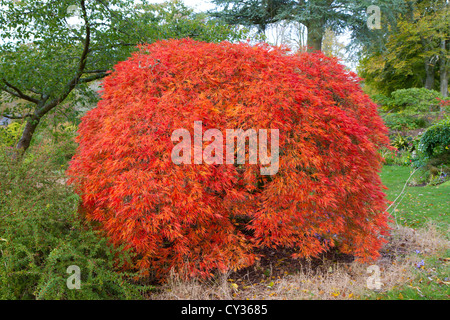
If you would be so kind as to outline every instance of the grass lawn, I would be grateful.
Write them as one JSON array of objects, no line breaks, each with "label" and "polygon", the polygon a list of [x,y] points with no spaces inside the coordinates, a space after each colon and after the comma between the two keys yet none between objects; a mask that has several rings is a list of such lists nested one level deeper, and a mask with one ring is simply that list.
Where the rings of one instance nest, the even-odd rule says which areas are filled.
[{"label": "grass lawn", "polygon": [[[402,200],[399,204],[394,204],[389,211],[393,216],[398,224],[414,228],[423,227],[427,220],[431,219],[446,233],[450,224],[450,183],[448,182],[437,186],[432,186],[416,187],[406,186],[403,194],[397,201]],[[412,168],[399,166],[385,166],[381,173],[381,178],[384,185],[388,188],[385,192],[389,201],[394,201],[401,192],[412,172]],[[416,172],[415,175],[420,174]]]},{"label": "grass lawn", "polygon": [[[406,186],[402,195],[398,199],[402,201],[393,205],[389,210],[392,214],[398,224],[413,228],[417,228],[424,227],[427,221],[432,220],[441,232],[448,238],[450,238],[448,231],[450,226],[450,181],[437,186],[414,187]],[[426,300],[446,300],[450,299],[450,247],[439,256],[430,256],[419,254],[423,260],[423,265],[414,268],[415,279],[409,283],[402,286],[383,293],[374,294],[369,298],[376,299],[385,299],[394,300],[403,299]],[[388,200],[392,201],[396,199],[402,191],[406,182],[412,173],[411,168],[398,166],[385,166],[382,171],[381,176],[383,183],[389,188],[386,192]]]}]

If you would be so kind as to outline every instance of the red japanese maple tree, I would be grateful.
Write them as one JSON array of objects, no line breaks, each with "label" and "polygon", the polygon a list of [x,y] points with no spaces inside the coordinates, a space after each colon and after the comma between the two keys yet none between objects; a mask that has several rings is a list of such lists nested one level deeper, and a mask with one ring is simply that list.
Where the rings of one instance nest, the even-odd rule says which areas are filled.
[{"label": "red japanese maple tree", "polygon": [[[184,39],[162,41],[143,46],[127,60],[117,64],[114,71],[104,80],[101,101],[83,117],[79,130],[77,153],[71,161],[68,173],[81,198],[87,218],[98,221],[114,244],[125,244],[139,255],[134,266],[144,272],[151,270],[163,278],[171,268],[191,276],[208,277],[214,269],[223,271],[251,265],[257,257],[255,252],[262,247],[291,248],[295,257],[316,256],[332,247],[366,261],[377,258],[388,230],[385,194],[378,174],[383,160],[377,149],[388,144],[387,131],[377,111],[377,107],[361,89],[357,75],[346,70],[337,60],[318,53],[293,54],[284,49],[266,45],[234,44],[226,42],[215,44]],[[202,121],[204,132],[209,129],[279,129],[279,171],[274,175],[260,175],[260,164],[175,164],[170,157],[175,144],[170,138],[174,130],[181,128],[194,132],[194,121]]]}]

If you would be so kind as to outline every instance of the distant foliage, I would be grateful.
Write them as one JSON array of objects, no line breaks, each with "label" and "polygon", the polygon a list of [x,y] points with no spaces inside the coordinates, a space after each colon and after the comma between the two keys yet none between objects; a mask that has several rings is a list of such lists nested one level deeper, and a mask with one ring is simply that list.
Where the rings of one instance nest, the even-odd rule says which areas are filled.
[{"label": "distant foliage", "polygon": [[428,111],[432,108],[438,106],[438,102],[437,99],[442,97],[440,93],[434,90],[429,90],[425,88],[410,88],[408,89],[403,89],[397,90],[392,93],[394,107],[395,106],[399,108],[410,109],[416,111]]},{"label": "distant foliage", "polygon": [[386,126],[392,130],[397,130],[401,131],[408,130],[413,130],[421,128],[424,128],[428,126],[428,121],[424,117],[416,116],[411,115],[402,113],[391,113],[383,116]]},{"label": "distant foliage", "polygon": [[2,146],[6,146],[10,147],[15,146],[15,145],[18,141],[25,126],[26,125],[18,122],[13,122],[6,126],[0,126],[0,147]]},{"label": "distant foliage", "polygon": [[439,101],[438,99],[442,98],[441,94],[434,90],[429,90],[425,88],[410,88],[408,89],[402,89],[394,91],[391,95],[393,98],[384,100],[385,105],[385,109],[396,111],[400,111],[405,110],[418,112],[435,111],[439,108]]},{"label": "distant foliage", "polygon": [[[78,149],[70,164],[68,173],[80,196],[88,219],[98,221],[116,245],[124,245],[139,254],[134,266],[145,273],[154,272],[163,279],[171,268],[188,276],[209,277],[214,270],[224,271],[247,266],[255,262],[259,247],[292,248],[294,257],[312,257],[334,247],[363,261],[377,258],[388,228],[385,197],[378,173],[384,161],[377,150],[389,144],[386,128],[377,112],[377,106],[361,90],[357,76],[347,71],[336,60],[319,53],[288,54],[282,49],[265,45],[233,44],[226,42],[215,44],[185,39],[164,41],[141,47],[131,58],[116,65],[114,71],[104,80],[102,98],[97,107],[86,114],[79,128]],[[185,128],[193,135],[193,121],[202,121],[204,129],[280,129],[280,157],[278,174],[266,177],[260,174],[260,163],[240,165],[174,164],[171,159],[172,142],[171,135],[175,129]]]}]

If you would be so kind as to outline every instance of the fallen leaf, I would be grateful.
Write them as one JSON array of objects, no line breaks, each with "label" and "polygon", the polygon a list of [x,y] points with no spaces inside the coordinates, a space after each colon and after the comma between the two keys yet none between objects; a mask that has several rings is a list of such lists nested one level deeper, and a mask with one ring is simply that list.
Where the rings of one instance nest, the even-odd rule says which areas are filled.
[{"label": "fallen leaf", "polygon": [[332,292],[334,293],[330,293],[335,297],[336,297],[340,295],[340,293],[338,292]]}]

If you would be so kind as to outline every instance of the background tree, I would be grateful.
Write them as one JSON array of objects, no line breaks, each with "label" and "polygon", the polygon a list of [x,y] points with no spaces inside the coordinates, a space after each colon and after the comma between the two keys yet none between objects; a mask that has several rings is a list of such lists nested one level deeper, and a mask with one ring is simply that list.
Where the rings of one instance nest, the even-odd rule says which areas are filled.
[{"label": "background tree", "polygon": [[339,58],[344,60],[346,56],[345,55],[345,44],[339,41],[338,37],[336,35],[332,30],[328,29],[327,29],[324,34],[323,40],[322,43],[322,50],[325,55],[330,56],[335,56]]},{"label": "background tree", "polygon": [[[137,6],[133,0],[97,0],[93,1],[75,0],[24,0],[16,1],[0,0],[0,24],[2,28],[0,32],[0,89],[1,97],[0,114],[11,119],[24,119],[27,123],[16,147],[25,151],[30,145],[34,132],[44,117],[53,111],[76,92],[88,91],[88,83],[105,77],[114,64],[127,58],[138,44],[150,43],[158,39],[191,37],[207,41],[234,40],[244,35],[242,31],[236,32],[231,28],[212,20],[205,15],[198,15],[178,1],[155,5],[141,2]],[[19,100],[13,107],[6,103],[12,100]]]},{"label": "background tree", "polygon": [[270,40],[270,44],[278,46],[283,45],[289,47],[293,50],[296,51],[306,46],[306,41],[305,34],[306,27],[299,23],[295,21],[290,21],[284,20],[270,25],[266,30],[264,37],[260,37],[267,41]]},{"label": "background tree", "polygon": [[444,97],[448,96],[448,81],[450,53],[450,46],[449,42],[450,34],[449,5],[447,1],[439,0],[432,1],[412,1],[410,10],[399,18],[397,26],[389,32],[385,46],[382,48],[366,47],[365,56],[361,61],[360,70],[361,76],[365,78],[367,83],[383,94],[387,95],[396,90],[405,88],[422,87],[439,90]]},{"label": "background tree", "polygon": [[212,12],[214,16],[219,17],[230,24],[240,24],[248,26],[257,26],[260,32],[264,32],[268,25],[284,20],[297,21],[307,27],[307,45],[310,50],[321,50],[325,30],[329,29],[338,34],[348,30],[355,43],[370,43],[382,35],[383,31],[372,30],[367,27],[367,6],[374,4],[379,6],[383,14],[383,18],[386,23],[390,23],[395,17],[394,13],[404,9],[404,1],[400,0],[386,1],[382,0],[378,1],[334,0],[302,0],[298,1],[282,0],[213,0],[212,2],[218,6],[218,11]]}]

